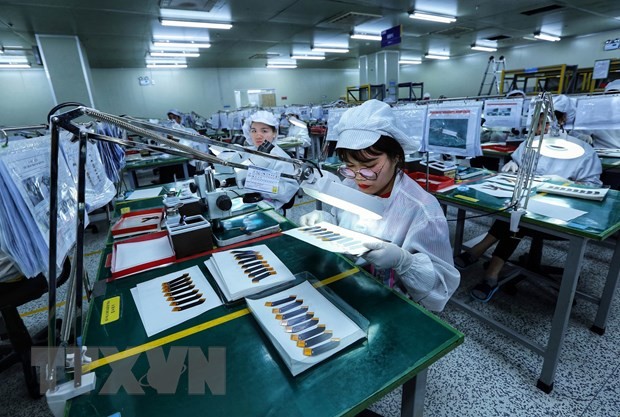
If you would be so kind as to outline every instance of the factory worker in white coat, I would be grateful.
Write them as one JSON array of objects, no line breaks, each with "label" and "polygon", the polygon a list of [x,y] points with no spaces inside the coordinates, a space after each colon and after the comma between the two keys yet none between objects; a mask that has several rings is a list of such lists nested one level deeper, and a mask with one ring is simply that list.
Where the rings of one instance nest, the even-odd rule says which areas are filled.
[{"label": "factory worker in white coat", "polygon": [[[278,119],[270,112],[261,110],[247,117],[243,125],[243,131],[248,147],[255,150],[257,149],[270,154],[286,158],[290,158],[288,154],[274,143],[278,133]],[[278,209],[291,200],[295,195],[299,187],[298,182],[293,179],[280,177],[277,193],[261,193],[265,201],[272,205],[276,209]],[[262,157],[257,155],[245,154],[243,157],[245,165],[252,165],[280,172],[280,173],[295,174],[295,168],[293,164],[286,162]],[[240,170],[237,182],[244,182],[246,170]]]},{"label": "factory worker in white coat", "polygon": [[[298,140],[302,142],[302,147],[306,148],[310,146],[312,142],[309,136],[307,126],[300,126],[294,122],[298,121],[304,124],[298,114],[291,110],[287,110],[285,114],[289,123],[288,133],[288,137],[293,137]],[[293,121],[290,120],[293,119]]]},{"label": "factory worker in white coat", "polygon": [[409,151],[415,147],[413,141],[397,128],[390,105],[376,100],[368,100],[360,106],[346,111],[335,128],[338,139],[335,151],[345,164],[338,170],[345,178],[343,183],[381,200],[384,207],[381,220],[371,220],[346,211],[335,209],[330,213],[322,211],[314,211],[301,217],[300,224],[307,226],[323,221],[329,221],[343,227],[389,241],[365,245],[371,250],[361,256],[369,263],[370,272],[388,284],[405,289],[412,299],[432,311],[441,311],[459,284],[460,274],[453,265],[447,222],[437,200],[403,172],[404,150]]}]

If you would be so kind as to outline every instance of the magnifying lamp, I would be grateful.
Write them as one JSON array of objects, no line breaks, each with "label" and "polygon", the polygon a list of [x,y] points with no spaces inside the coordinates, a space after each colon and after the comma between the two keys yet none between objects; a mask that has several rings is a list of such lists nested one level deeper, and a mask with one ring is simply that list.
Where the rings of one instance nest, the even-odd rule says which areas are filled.
[{"label": "magnifying lamp", "polygon": [[[577,144],[562,138],[543,138],[542,143],[540,146],[540,155],[557,159],[573,159],[582,156],[585,152],[584,148]],[[540,139],[537,139],[532,142],[532,146],[537,149]]]},{"label": "magnifying lamp", "polygon": [[342,184],[337,176],[328,172],[323,172],[323,176],[315,179],[302,182],[301,187],[304,192],[311,197],[333,206],[353,213],[363,217],[375,220],[381,219],[384,207],[379,199]]},{"label": "magnifying lamp", "polygon": [[289,119],[289,122],[294,125],[303,128],[307,128],[307,124],[304,122],[293,116],[292,115]]}]

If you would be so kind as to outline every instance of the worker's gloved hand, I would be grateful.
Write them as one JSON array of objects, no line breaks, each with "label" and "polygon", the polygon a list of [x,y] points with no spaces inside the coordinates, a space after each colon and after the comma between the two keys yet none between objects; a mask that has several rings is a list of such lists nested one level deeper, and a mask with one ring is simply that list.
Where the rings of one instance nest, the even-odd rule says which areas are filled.
[{"label": "worker's gloved hand", "polygon": [[326,222],[330,223],[335,224],[335,220],[334,216],[327,212],[319,210],[315,210],[307,214],[301,216],[299,220],[300,226],[308,227],[309,226],[313,226],[318,223],[322,222]]},{"label": "worker's gloved hand", "polygon": [[574,132],[572,132],[578,139],[583,141],[589,144],[589,145],[593,145],[593,139],[591,135],[586,134],[582,134]]},{"label": "worker's gloved hand", "polygon": [[501,169],[502,172],[510,172],[514,173],[518,171],[519,166],[513,161],[510,161],[504,165]]},{"label": "worker's gloved hand", "polygon": [[361,256],[361,257],[379,269],[393,269],[400,274],[408,270],[411,264],[411,257],[409,252],[394,244],[386,242],[368,242],[363,245],[370,250]]}]

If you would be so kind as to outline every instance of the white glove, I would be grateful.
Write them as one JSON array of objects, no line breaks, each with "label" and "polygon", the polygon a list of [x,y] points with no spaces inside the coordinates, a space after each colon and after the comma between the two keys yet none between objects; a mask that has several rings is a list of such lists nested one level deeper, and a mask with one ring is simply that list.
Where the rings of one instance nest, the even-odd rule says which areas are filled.
[{"label": "white glove", "polygon": [[385,242],[369,242],[364,244],[364,246],[371,250],[362,255],[364,259],[379,269],[394,269],[397,273],[402,274],[410,268],[412,262],[412,258],[409,252],[394,244]]},{"label": "white glove", "polygon": [[504,165],[501,169],[501,172],[509,172],[516,173],[518,170],[519,166],[513,161],[510,161]]},{"label": "white glove", "polygon": [[591,135],[585,134],[575,133],[577,132],[570,132],[575,136],[580,140],[581,140],[589,144],[589,145],[593,145],[593,139]]},{"label": "white glove", "polygon": [[335,224],[335,220],[334,216],[327,212],[319,210],[315,210],[311,212],[301,216],[299,220],[299,224],[304,227],[313,226],[318,223],[322,222],[326,222],[330,223]]}]

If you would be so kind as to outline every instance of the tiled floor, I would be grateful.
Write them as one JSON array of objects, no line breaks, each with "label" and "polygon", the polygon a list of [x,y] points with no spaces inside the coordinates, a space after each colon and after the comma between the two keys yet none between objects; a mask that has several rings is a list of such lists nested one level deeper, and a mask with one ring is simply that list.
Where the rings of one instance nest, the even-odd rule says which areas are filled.
[{"label": "tiled floor", "polygon": [[[616,293],[605,335],[600,337],[589,330],[595,311],[595,306],[584,301],[578,301],[573,310],[556,375],[554,391],[547,395],[535,387],[542,364],[540,357],[450,305],[439,316],[465,334],[465,342],[430,368],[425,403],[425,417],[503,416],[524,417],[553,416],[620,417],[620,303]],[[515,295],[499,292],[489,304],[472,303],[477,308],[485,311],[500,321],[511,325],[541,343],[545,343],[554,305],[554,293],[539,283],[523,281]],[[0,416],[50,416],[44,399],[31,400],[26,393],[20,367],[16,365],[0,375]],[[579,289],[600,293],[611,255],[611,249],[589,244]],[[99,261],[99,251],[108,229],[102,225],[98,234],[87,234],[86,269],[95,272]],[[400,389],[373,405],[372,409],[386,416],[399,416]],[[46,325],[46,297],[21,308],[24,313],[43,307],[44,311],[24,317],[30,329]],[[552,241],[545,249],[544,258],[546,264],[563,265],[566,244]],[[477,265],[464,272],[461,286],[456,296],[467,298],[468,290],[481,278],[482,268]],[[287,215],[293,222],[316,206],[304,196]],[[489,223],[487,219],[476,219],[468,222],[465,239],[469,239],[486,231]],[[527,249],[527,243],[521,243],[520,253]],[[448,212],[448,218],[454,218],[456,213]],[[61,289],[58,299],[65,299]]]}]

